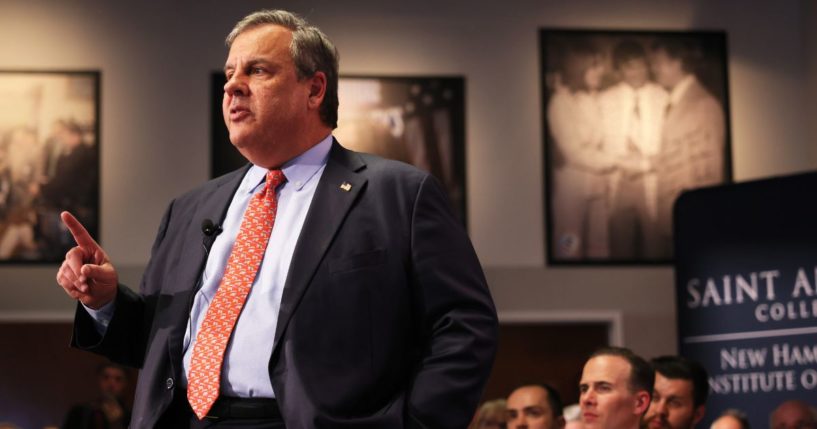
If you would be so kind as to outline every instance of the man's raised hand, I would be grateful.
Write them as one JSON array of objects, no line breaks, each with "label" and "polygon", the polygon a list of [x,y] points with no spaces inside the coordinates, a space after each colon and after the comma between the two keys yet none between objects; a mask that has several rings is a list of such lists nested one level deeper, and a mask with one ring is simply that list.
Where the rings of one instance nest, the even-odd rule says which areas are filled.
[{"label": "man's raised hand", "polygon": [[112,301],[116,295],[118,280],[118,275],[105,252],[76,218],[66,211],[61,213],[61,219],[71,233],[77,245],[67,252],[64,260],[57,273],[56,280],[69,296],[80,301],[89,308],[98,309]]}]

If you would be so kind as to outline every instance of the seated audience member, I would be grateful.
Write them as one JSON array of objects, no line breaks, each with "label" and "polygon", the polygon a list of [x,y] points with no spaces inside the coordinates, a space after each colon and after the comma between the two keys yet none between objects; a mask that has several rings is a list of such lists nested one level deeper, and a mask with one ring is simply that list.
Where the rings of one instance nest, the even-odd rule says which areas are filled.
[{"label": "seated audience member", "polygon": [[655,381],[651,404],[641,425],[646,429],[691,429],[703,418],[709,389],[707,372],[699,363],[679,356],[663,356],[652,359],[651,363],[655,371]]},{"label": "seated audience member", "polygon": [[496,400],[487,401],[480,406],[471,424],[469,425],[469,429],[502,429],[506,428],[505,421],[506,401],[503,399],[494,399]]},{"label": "seated audience member", "polygon": [[817,410],[804,402],[799,400],[790,400],[782,403],[771,413],[770,420],[770,429],[817,429]]},{"label": "seated audience member", "polygon": [[76,405],[69,411],[61,429],[122,429],[127,427],[130,420],[130,413],[124,402],[124,396],[127,386],[127,374],[123,366],[112,363],[105,363],[98,368],[97,375],[98,386],[100,395],[95,401],[85,404]]},{"label": "seated audience member", "polygon": [[752,429],[745,413],[736,409],[728,409],[722,413],[720,417],[715,420],[710,427],[710,429]]},{"label": "seated audience member", "polygon": [[654,371],[650,364],[626,348],[610,347],[597,350],[584,365],[580,383],[580,402],[583,424],[586,429],[638,429],[642,417],[649,407],[650,396],[654,383]]},{"label": "seated audience member", "polygon": [[581,419],[581,409],[579,404],[573,404],[565,407],[563,412],[563,416],[565,420],[565,429],[583,429],[583,425]]},{"label": "seated audience member", "polygon": [[509,429],[562,429],[565,423],[562,415],[563,411],[562,402],[558,392],[548,384],[523,385],[515,390],[507,398],[507,424]]}]

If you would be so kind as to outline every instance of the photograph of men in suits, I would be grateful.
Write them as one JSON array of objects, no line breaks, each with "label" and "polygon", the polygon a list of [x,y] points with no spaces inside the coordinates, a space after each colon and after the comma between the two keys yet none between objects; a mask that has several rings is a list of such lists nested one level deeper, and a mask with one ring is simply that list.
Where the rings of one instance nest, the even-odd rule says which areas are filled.
[{"label": "photograph of men in suits", "polygon": [[612,53],[612,61],[622,80],[601,93],[601,109],[603,120],[604,150],[617,156],[619,168],[610,175],[608,192],[610,235],[609,239],[610,255],[613,259],[641,259],[655,256],[655,227],[657,214],[656,175],[653,160],[660,150],[661,132],[668,95],[662,87],[650,80],[648,53],[644,46],[632,39],[625,39],[614,46]]},{"label": "photograph of men in suits", "polygon": [[35,262],[52,263],[61,261],[65,253],[73,244],[68,231],[63,228],[59,219],[59,210],[71,210],[93,233],[97,232],[100,188],[99,175],[99,71],[0,71],[0,262]]},{"label": "photograph of men in suits", "polygon": [[[729,155],[728,126],[726,121],[727,89],[725,38],[723,33],[697,33],[618,31],[540,30],[544,72],[542,81],[544,104],[547,108],[545,119],[545,155],[547,218],[547,246],[549,263],[665,263],[673,260],[672,207],[682,191],[727,182],[731,175]],[[585,51],[594,52],[593,63],[602,74],[594,77],[592,91],[570,90],[570,65],[576,55],[574,46],[586,46]],[[566,92],[582,102],[581,109],[555,109],[564,103]],[[566,201],[586,201],[582,189],[592,189],[592,210],[584,203],[567,204]],[[581,76],[590,77],[591,67]],[[605,234],[591,234],[595,230]]]},{"label": "photograph of men in suits", "polygon": [[672,256],[672,209],[678,196],[685,190],[721,183],[727,178],[724,160],[726,149],[726,122],[722,105],[699,80],[694,73],[702,54],[699,47],[691,40],[680,38],[658,39],[652,46],[652,66],[656,81],[668,91],[669,97],[662,129],[661,150],[655,166],[660,173],[657,180],[658,210],[659,257],[668,258]]},{"label": "photograph of men in suits", "polygon": [[465,231],[456,218],[437,178],[402,163],[346,150],[331,135],[337,121],[337,52],[324,33],[290,12],[265,9],[242,18],[227,38],[223,114],[233,144],[251,164],[208,182],[172,201],[163,217],[138,294],[120,283],[110,258],[69,212],[61,216],[77,241],[57,273],[58,284],[78,303],[72,345],[141,369],[130,427],[231,427],[280,428],[363,427],[462,428],[471,420],[491,366],[496,346],[497,318],[481,267]]}]

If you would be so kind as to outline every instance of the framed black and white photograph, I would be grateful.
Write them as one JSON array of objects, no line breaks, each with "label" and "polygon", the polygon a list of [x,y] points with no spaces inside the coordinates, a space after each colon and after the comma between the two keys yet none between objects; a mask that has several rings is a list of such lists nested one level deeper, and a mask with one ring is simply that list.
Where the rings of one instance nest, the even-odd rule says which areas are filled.
[{"label": "framed black and white photograph", "polygon": [[546,248],[549,264],[667,264],[672,262],[673,203],[684,190],[731,182],[731,164],[726,36],[724,32],[699,32],[560,30],[541,29],[539,33],[543,112],[545,184]]},{"label": "framed black and white photograph", "polygon": [[67,250],[75,245],[70,234],[60,221],[59,212],[66,210],[74,214],[86,227],[93,237],[98,237],[99,207],[99,100],[100,74],[96,71],[0,71],[0,263],[50,263],[62,261]]},{"label": "framed black and white photograph", "polygon": [[[405,162],[432,173],[445,185],[455,210],[462,221],[466,220],[465,158],[465,122],[464,77],[452,77],[340,76],[339,81],[339,97],[338,128],[332,132],[340,144],[347,148]],[[216,177],[238,168],[247,162],[231,145],[221,111],[224,77],[220,71],[212,74],[212,116],[212,176]]]}]

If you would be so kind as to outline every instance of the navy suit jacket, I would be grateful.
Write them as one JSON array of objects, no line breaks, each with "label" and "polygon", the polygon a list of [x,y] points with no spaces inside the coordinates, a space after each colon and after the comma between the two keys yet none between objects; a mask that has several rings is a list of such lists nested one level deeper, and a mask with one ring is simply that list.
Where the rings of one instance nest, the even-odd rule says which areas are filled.
[{"label": "navy suit jacket", "polygon": [[[347,150],[334,143],[295,249],[285,286],[269,364],[269,376],[287,428],[399,428],[404,427],[465,428],[471,420],[492,365],[497,337],[496,313],[478,260],[462,225],[455,217],[441,185],[433,176],[405,164]],[[162,220],[138,294],[120,284],[115,313],[103,338],[98,335],[88,314],[78,306],[72,345],[108,356],[114,361],[141,368],[131,422],[133,428],[153,428],[178,391],[174,387],[182,371],[182,344],[191,305],[206,259],[201,228],[202,219],[222,219],[247,168],[216,178],[171,202]],[[340,189],[347,182],[352,189]]]}]

